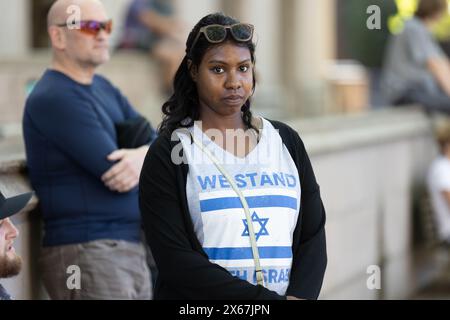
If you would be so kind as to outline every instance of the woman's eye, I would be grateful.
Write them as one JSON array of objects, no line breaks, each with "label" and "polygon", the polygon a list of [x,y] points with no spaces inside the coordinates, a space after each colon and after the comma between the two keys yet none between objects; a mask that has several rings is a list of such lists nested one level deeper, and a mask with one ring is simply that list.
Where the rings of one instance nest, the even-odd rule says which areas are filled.
[{"label": "woman's eye", "polygon": [[217,74],[223,73],[224,69],[221,67],[213,67],[212,70],[214,73],[219,73]]},{"label": "woman's eye", "polygon": [[247,72],[249,68],[248,66],[241,66],[240,69],[241,72]]}]

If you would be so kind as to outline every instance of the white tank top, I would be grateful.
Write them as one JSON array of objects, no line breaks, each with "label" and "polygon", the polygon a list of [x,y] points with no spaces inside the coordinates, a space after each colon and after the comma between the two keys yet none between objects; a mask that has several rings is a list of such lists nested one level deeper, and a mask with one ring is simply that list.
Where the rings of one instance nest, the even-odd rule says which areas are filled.
[{"label": "white tank top", "polygon": [[[215,143],[195,125],[187,129],[216,156],[243,193],[249,205],[266,286],[279,294],[284,295],[289,284],[289,279],[292,262],[292,239],[298,218],[301,194],[301,188],[297,168],[277,131],[270,122],[262,118],[263,128],[259,144],[244,158],[239,158],[221,148]],[[254,262],[249,237],[246,217],[239,198],[226,179],[204,153],[191,140],[186,134],[177,133],[182,142],[183,150],[189,166],[186,188],[189,209],[195,232],[210,261],[223,267],[235,276],[256,285]]]}]

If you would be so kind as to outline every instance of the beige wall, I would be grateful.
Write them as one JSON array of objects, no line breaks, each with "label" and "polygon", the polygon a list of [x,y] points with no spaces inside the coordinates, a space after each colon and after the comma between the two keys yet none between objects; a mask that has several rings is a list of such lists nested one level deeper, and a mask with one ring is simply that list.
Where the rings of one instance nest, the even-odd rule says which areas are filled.
[{"label": "beige wall", "polygon": [[269,118],[279,118],[283,116],[287,110],[285,98],[285,93],[280,81],[282,77],[281,61],[282,43],[280,37],[282,30],[282,11],[283,1],[269,0],[249,0],[247,1],[240,1],[240,6],[236,8],[236,16],[242,21],[252,23],[255,27],[256,57],[257,62],[256,65],[258,85],[254,98],[254,109]]},{"label": "beige wall", "polygon": [[[414,253],[412,245],[413,217],[412,211],[413,195],[413,187],[423,185],[424,178],[429,165],[436,155],[436,146],[433,140],[430,120],[420,109],[388,110],[372,112],[356,117],[334,117],[311,120],[297,120],[289,122],[301,135],[310,156],[317,180],[321,188],[321,194],[327,214],[326,231],[327,239],[328,264],[320,299],[408,299],[420,285],[421,278],[431,271],[418,268],[414,262]],[[381,273],[381,290],[371,290],[366,285],[369,275],[366,269],[372,265],[379,265]]]},{"label": "beige wall", "polygon": [[204,16],[210,13],[220,11],[222,10],[222,8],[220,0],[192,0],[188,1],[182,0],[173,0],[174,8],[175,6],[176,15],[185,22],[189,30]]},{"label": "beige wall", "polygon": [[121,31],[125,22],[126,15],[126,11],[129,4],[132,0],[102,0],[110,17],[112,18],[114,23],[114,27],[113,32],[111,36],[111,43],[116,44],[119,40],[121,36]]},{"label": "beige wall", "polygon": [[303,115],[315,115],[321,112],[324,107],[324,96],[323,69],[327,60],[334,59],[336,54],[335,49],[335,1],[325,0],[308,1],[302,0],[285,0],[283,8],[283,33],[282,37],[284,45],[282,50],[284,77],[283,82],[290,94],[289,98],[290,114]]},{"label": "beige wall", "polygon": [[0,57],[22,55],[26,54],[29,50],[31,42],[30,36],[31,30],[31,0],[18,0],[10,1],[2,0],[0,3],[0,12],[2,12],[2,16],[0,20]]},{"label": "beige wall", "polygon": [[329,0],[244,0],[232,0],[210,1],[206,6],[204,0],[182,1],[178,7],[180,16],[191,21],[192,26],[204,14],[218,10],[235,17],[242,21],[254,24],[256,28],[257,54],[258,87],[255,97],[254,108],[267,117],[282,118],[292,115],[315,115],[323,111],[325,102],[324,67],[327,61],[335,58],[335,0]]},{"label": "beige wall", "polygon": [[[172,0],[177,14],[185,23],[188,31],[202,17],[210,12],[222,11],[256,26],[257,51],[258,89],[255,96],[255,108],[268,117],[283,118],[293,114],[300,115],[319,114],[324,108],[324,93],[323,70],[326,61],[335,57],[335,0],[188,0]],[[0,46],[0,57],[25,56],[30,50],[31,9],[29,0],[0,1],[0,11],[9,13],[0,22],[0,42],[9,44]],[[115,30],[111,42],[116,43],[119,37],[127,7],[131,0],[103,0],[108,12],[115,21]]]}]

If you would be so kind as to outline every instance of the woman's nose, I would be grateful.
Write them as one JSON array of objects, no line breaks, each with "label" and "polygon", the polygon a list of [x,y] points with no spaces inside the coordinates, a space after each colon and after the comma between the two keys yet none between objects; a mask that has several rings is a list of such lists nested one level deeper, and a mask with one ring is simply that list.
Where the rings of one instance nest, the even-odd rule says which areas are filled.
[{"label": "woman's nose", "polygon": [[227,89],[231,89],[236,90],[240,88],[241,86],[241,82],[238,76],[234,72],[230,72],[227,77],[226,86]]}]

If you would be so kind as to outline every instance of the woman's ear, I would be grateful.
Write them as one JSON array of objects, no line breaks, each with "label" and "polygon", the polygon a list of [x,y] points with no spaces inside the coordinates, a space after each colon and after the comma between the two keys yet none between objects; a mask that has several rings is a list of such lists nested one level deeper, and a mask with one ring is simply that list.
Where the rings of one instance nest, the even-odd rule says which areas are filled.
[{"label": "woman's ear", "polygon": [[197,81],[197,77],[198,71],[196,66],[192,64],[192,60],[188,60],[187,63],[188,69],[192,79],[195,83]]}]

